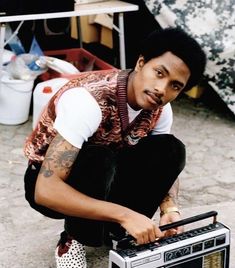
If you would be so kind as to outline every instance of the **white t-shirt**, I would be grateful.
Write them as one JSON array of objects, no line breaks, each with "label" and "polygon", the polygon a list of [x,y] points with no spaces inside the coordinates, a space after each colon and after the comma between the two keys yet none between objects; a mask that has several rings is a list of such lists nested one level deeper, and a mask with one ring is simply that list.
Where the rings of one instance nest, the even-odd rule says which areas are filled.
[{"label": "white t-shirt", "polygon": [[[56,118],[54,123],[54,127],[58,132],[62,136],[70,143],[77,148],[81,148],[83,143],[89,139],[95,132],[99,126],[102,119],[102,115],[101,110],[98,104],[95,99],[87,90],[83,88],[77,89],[76,87],[65,92],[60,98],[57,104],[56,109]],[[160,134],[169,134],[173,120],[173,116],[171,107],[170,103],[164,106],[162,113],[155,127],[152,132],[153,135]],[[128,113],[130,123],[138,115],[140,111],[134,111],[128,104]]]}]

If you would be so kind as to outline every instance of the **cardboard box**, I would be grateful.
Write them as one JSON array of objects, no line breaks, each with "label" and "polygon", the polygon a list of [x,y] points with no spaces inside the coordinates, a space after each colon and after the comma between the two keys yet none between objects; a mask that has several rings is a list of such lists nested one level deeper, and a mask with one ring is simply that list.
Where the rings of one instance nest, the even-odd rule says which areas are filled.
[{"label": "cardboard box", "polygon": [[94,17],[93,22],[98,24],[101,26],[100,41],[101,44],[108,47],[112,49],[113,47],[113,33],[112,35],[113,27],[113,14],[111,13],[107,14],[98,14],[95,16]]},{"label": "cardboard box", "polygon": [[[93,23],[90,23],[90,16],[81,16],[80,18],[79,16],[80,22],[80,26],[82,37],[82,41],[86,43],[95,42],[99,42],[100,40],[100,27],[97,25]],[[71,21],[71,37],[77,39],[79,38],[78,34],[77,21],[76,22],[77,18],[75,17],[73,17]]]},{"label": "cardboard box", "polygon": [[104,27],[106,26],[102,26],[101,31],[100,43],[112,49],[113,47],[113,39],[112,30],[109,30],[111,29]]},{"label": "cardboard box", "polygon": [[[113,36],[112,32],[113,28],[113,14],[97,14],[99,15],[81,16],[80,19],[80,25],[82,37],[83,42],[88,43],[95,42],[99,42],[103,45],[108,47],[112,49],[113,47]],[[79,38],[76,18],[74,17],[71,21],[71,36],[76,39],[78,39]]]},{"label": "cardboard box", "polygon": [[105,27],[111,30],[113,29],[113,15],[112,13],[109,13],[105,14],[98,14],[94,16],[93,23],[95,23],[100,24],[100,25]]}]

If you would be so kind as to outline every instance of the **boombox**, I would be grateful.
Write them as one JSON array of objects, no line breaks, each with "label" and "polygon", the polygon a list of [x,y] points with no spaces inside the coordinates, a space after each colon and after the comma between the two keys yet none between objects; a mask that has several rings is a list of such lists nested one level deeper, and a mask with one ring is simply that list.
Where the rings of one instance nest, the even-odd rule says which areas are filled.
[{"label": "boombox", "polygon": [[109,268],[190,268],[229,268],[230,240],[230,229],[216,220],[217,212],[215,211],[211,211],[206,213],[201,214],[173,223],[159,227],[162,231],[179,226],[195,222],[206,218],[213,217],[213,222],[198,228],[189,230],[177,235],[159,240],[155,242],[144,245],[137,245],[129,235],[118,241],[114,239],[113,242],[113,248],[109,253]]}]

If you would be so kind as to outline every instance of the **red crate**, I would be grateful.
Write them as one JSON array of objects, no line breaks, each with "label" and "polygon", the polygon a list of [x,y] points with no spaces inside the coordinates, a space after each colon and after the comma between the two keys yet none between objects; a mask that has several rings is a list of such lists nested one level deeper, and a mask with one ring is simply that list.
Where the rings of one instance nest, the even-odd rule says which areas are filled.
[{"label": "red crate", "polygon": [[[87,71],[103,70],[112,69],[116,69],[115,67],[104,61],[99,58],[86,50],[82,48],[71,48],[73,49],[56,50],[52,50],[44,51],[44,55],[53,57],[70,62],[72,64],[80,71],[82,72]],[[41,75],[40,76],[40,80],[44,81],[47,80],[58,77],[70,76],[67,74],[61,74],[51,69],[49,69],[49,70]],[[73,76],[75,75],[70,75]]]}]

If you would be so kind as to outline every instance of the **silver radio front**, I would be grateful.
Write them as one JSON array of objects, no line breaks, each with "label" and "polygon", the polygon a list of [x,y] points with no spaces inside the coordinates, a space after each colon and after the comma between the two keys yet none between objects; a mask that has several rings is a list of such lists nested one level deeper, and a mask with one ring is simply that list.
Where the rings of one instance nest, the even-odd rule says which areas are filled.
[{"label": "silver radio front", "polygon": [[[109,268],[191,268],[229,268],[230,236],[230,231],[228,227],[216,221],[214,217],[214,222],[210,224],[190,230],[175,236],[162,239],[156,242],[150,243],[146,245],[136,245],[130,238],[119,241],[115,241],[116,249],[110,250],[109,255]],[[185,223],[187,224],[192,222],[212,216],[216,216],[218,212],[213,211],[195,216],[176,223],[174,225]],[[163,227],[169,228],[172,224]]]}]

